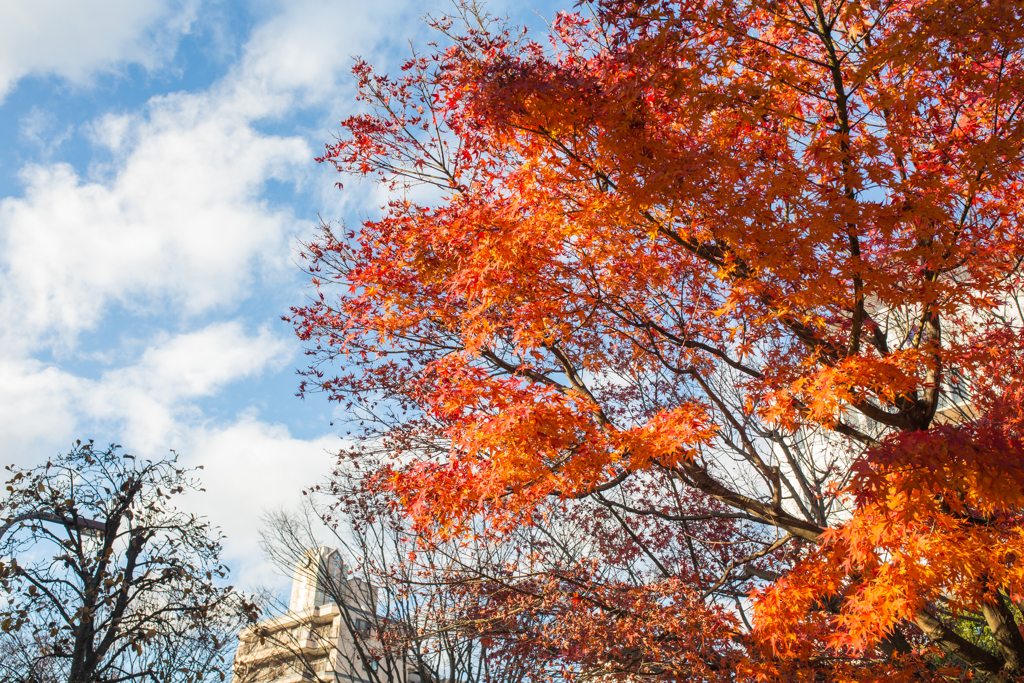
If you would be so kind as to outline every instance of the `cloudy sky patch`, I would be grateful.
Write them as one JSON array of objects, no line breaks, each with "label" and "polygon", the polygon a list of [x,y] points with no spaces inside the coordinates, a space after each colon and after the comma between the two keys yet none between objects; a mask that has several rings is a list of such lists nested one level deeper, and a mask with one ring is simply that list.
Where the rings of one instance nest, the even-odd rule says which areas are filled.
[{"label": "cloudy sky patch", "polygon": [[[302,401],[294,397],[302,350],[281,316],[306,296],[305,283],[295,264],[297,242],[311,235],[320,216],[354,225],[386,200],[375,188],[355,182],[336,192],[334,172],[313,162],[343,117],[357,110],[349,68],[357,55],[393,71],[409,53],[409,38],[423,47],[432,38],[421,17],[446,6],[401,0],[359,1],[38,0],[0,5],[0,181],[0,433],[7,461],[31,467],[80,438],[120,443],[130,452],[154,458],[174,448],[188,464],[203,465],[206,491],[186,503],[225,529],[228,559],[242,586],[273,579],[257,548],[258,516],[266,509],[295,504],[302,489],[325,476],[342,441],[331,423],[337,409],[316,397]],[[519,21],[540,23],[533,9],[552,15],[553,8],[493,4],[492,12],[517,11]]]}]

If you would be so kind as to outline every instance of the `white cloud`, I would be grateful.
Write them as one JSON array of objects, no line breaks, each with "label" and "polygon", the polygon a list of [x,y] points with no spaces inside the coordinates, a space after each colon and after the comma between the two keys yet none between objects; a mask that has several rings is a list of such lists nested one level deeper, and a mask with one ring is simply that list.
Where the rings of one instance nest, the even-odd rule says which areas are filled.
[{"label": "white cloud", "polygon": [[182,464],[205,466],[200,478],[208,492],[192,494],[178,504],[191,512],[204,515],[227,534],[226,552],[243,571],[233,580],[249,584],[275,581],[269,568],[262,565],[257,547],[258,519],[263,509],[291,505],[304,487],[318,482],[328,470],[333,458],[327,452],[337,450],[340,444],[336,435],[307,440],[292,437],[286,426],[261,421],[254,409],[248,407],[226,422],[215,422],[195,408],[196,399],[218,395],[233,382],[282,369],[294,358],[295,344],[289,339],[283,339],[264,328],[250,335],[238,321],[215,323],[196,331],[155,340],[133,364],[106,372],[96,379],[87,379],[35,360],[0,360],[0,441],[5,444],[6,459],[28,467],[39,463],[51,454],[66,451],[74,438],[118,439],[128,452],[151,459],[165,456],[172,447],[181,454]]},{"label": "white cloud", "polygon": [[[261,562],[258,547],[259,518],[264,510],[295,506],[301,490],[323,480],[342,444],[336,435],[305,440],[293,437],[285,425],[265,422],[252,410],[245,410],[225,424],[215,425],[189,409],[189,399],[216,391],[217,385],[267,369],[263,360],[285,345],[262,332],[254,337],[238,337],[230,324],[171,339],[147,351],[139,363],[90,382],[44,364],[0,362],[0,433],[7,455],[1,466],[15,460],[21,466],[35,466],[54,453],[67,451],[73,439],[93,436],[102,442],[117,433],[127,452],[149,458],[164,457],[172,447],[186,466],[205,468],[198,474],[206,491],[191,493],[175,503],[187,511],[204,516],[225,533],[225,556],[235,570],[231,581],[241,586],[272,585],[281,580],[273,568]],[[240,342],[241,348],[221,348],[224,342]],[[216,376],[210,380],[198,379],[205,369]],[[173,378],[178,369],[185,378],[179,382]],[[123,423],[119,428],[110,429],[110,422]]]},{"label": "white cloud", "polygon": [[[76,402],[82,394],[83,380],[55,367],[35,360],[4,358],[0,361],[0,442],[4,443],[6,459],[23,466],[43,462],[53,448],[66,446],[75,436],[74,431],[77,425]],[[12,463],[0,462],[1,467]]]},{"label": "white cloud", "polygon": [[272,365],[276,370],[291,354],[291,342],[275,337],[266,327],[255,336],[247,336],[239,322],[231,321],[212,324],[199,331],[174,337],[162,344],[148,349],[137,364],[120,372],[134,384],[147,387],[169,400],[212,395],[229,382],[258,373]]},{"label": "white cloud", "polygon": [[232,579],[236,584],[246,586],[277,581],[273,569],[260,563],[258,546],[259,518],[264,510],[295,507],[303,489],[320,482],[335,461],[334,454],[342,447],[341,441],[335,435],[309,440],[295,439],[285,425],[264,423],[251,414],[242,414],[236,422],[221,428],[195,431],[181,448],[184,464],[204,466],[200,476],[207,492],[185,501],[189,510],[205,516],[226,533],[225,551],[235,570]]},{"label": "white cloud", "polygon": [[268,371],[279,370],[291,359],[294,349],[291,341],[285,341],[264,329],[254,336],[247,335],[239,322],[213,323],[196,332],[175,336],[147,349],[136,364],[104,373],[99,381],[90,384],[87,395],[81,396],[78,403],[83,414],[93,420],[120,423],[124,440],[140,451],[164,448],[180,439],[182,430],[181,422],[199,416],[191,403],[200,398],[215,395],[230,383]]},{"label": "white cloud", "polygon": [[[306,440],[293,437],[286,425],[264,422],[250,409],[223,425],[213,425],[188,410],[183,395],[209,388],[202,386],[190,387],[175,397],[161,394],[168,371],[179,364],[177,360],[154,358],[167,351],[172,356],[191,340],[173,340],[127,372],[117,372],[97,382],[83,380],[51,367],[16,367],[7,363],[0,364],[0,435],[7,447],[8,458],[24,466],[33,466],[52,454],[66,451],[74,438],[93,436],[102,441],[116,431],[127,452],[152,459],[165,456],[171,448],[181,454],[181,463],[191,467],[204,466],[199,475],[206,492],[191,493],[175,503],[187,511],[206,517],[226,534],[225,555],[235,570],[232,582],[248,587],[279,582],[274,569],[261,563],[258,547],[259,518],[264,510],[295,506],[302,489],[320,482],[329,470],[342,443],[333,434]],[[125,422],[120,430],[98,429],[98,417]],[[157,380],[144,382],[145,367],[157,367]]]},{"label": "white cloud", "polygon": [[[21,352],[40,343],[73,349],[78,334],[96,327],[114,303],[134,313],[164,312],[187,317],[217,309],[230,312],[248,296],[254,282],[269,271],[292,272],[290,238],[309,231],[311,222],[297,220],[289,210],[270,206],[262,196],[267,180],[301,184],[319,173],[312,161],[315,151],[303,137],[269,135],[258,130],[254,122],[318,103],[325,105],[351,93],[350,87],[340,87],[354,55],[372,50],[389,27],[412,33],[424,8],[399,1],[367,3],[304,0],[286,4],[280,13],[255,30],[236,66],[208,91],[153,97],[142,111],[102,116],[89,127],[93,143],[113,156],[110,163],[93,165],[87,178],[67,164],[33,164],[21,169],[24,196],[0,200],[0,315],[9,323],[0,334],[0,347]],[[133,2],[118,28],[104,25],[111,43],[130,26],[147,24]],[[141,3],[151,17],[188,14],[182,7]],[[36,21],[40,15],[26,10],[19,21]],[[111,6],[100,4],[97,23]],[[325,25],[333,28],[322,40]]]},{"label": "white cloud", "polygon": [[403,23],[412,24],[423,9],[400,1],[356,2],[326,2],[322,0],[297,0],[286,5],[283,12],[257,29],[247,43],[244,56],[234,76],[234,83],[239,92],[248,95],[237,99],[248,107],[272,107],[284,93],[297,95],[303,103],[321,103],[341,96],[350,97],[353,91],[347,82],[339,93],[339,83],[347,75],[355,56],[373,49],[382,35],[382,27],[392,28],[397,20],[404,19]]},{"label": "white cloud", "polygon": [[[424,5],[397,0],[363,3],[352,0],[294,0],[254,31],[238,62],[209,90],[153,97],[143,109],[106,114],[87,127],[92,143],[105,161],[80,170],[62,163],[36,163],[22,168],[23,195],[0,200],[0,370],[0,436],[14,458],[27,465],[68,446],[71,439],[89,435],[117,439],[133,452],[154,458],[175,447],[187,463],[206,465],[203,477],[208,493],[187,502],[188,508],[207,515],[229,535],[228,550],[255,573],[257,518],[263,508],[293,504],[301,489],[324,476],[340,443],[335,436],[300,440],[272,416],[259,416],[248,407],[250,397],[231,393],[242,379],[280,370],[293,362],[297,344],[265,329],[249,331],[237,319],[240,302],[271,296],[270,284],[293,273],[291,237],[309,230],[309,223],[264,198],[268,180],[303,185],[316,173],[313,144],[327,139],[337,117],[351,109],[350,56],[372,56],[378,45],[415,32]],[[39,10],[0,8],[0,98],[16,79],[28,73],[55,73],[78,84],[132,61],[156,69],[168,58],[192,15],[193,1],[94,2],[95,18],[80,18],[78,4],[51,28],[64,41],[51,56],[17,38],[15,47],[2,44],[14,24],[32,36],[34,23],[62,2],[42,0]],[[200,318],[223,320],[191,331],[147,340],[148,348],[120,367],[133,316],[177,329],[193,329]],[[86,357],[76,344],[83,332],[110,327],[103,348],[88,355],[105,359],[112,366],[97,377],[85,377],[62,364],[65,359]],[[269,134],[259,129],[262,120],[284,127],[298,110],[323,119],[324,130]],[[23,135],[56,145],[42,114],[23,123]],[[212,396],[239,413],[225,422],[204,413],[200,402]],[[48,346],[62,351],[54,364],[40,360]],[[110,315],[119,306],[127,315]]]},{"label": "white cloud", "polygon": [[20,120],[20,135],[22,139],[37,147],[44,157],[48,157],[65,142],[69,140],[74,130],[74,125],[61,125],[53,113],[34,106],[27,115]]},{"label": "white cloud", "polygon": [[195,17],[198,0],[33,0],[0,2],[0,103],[20,77],[32,74],[55,74],[77,84],[88,84],[96,73],[116,71],[128,63],[137,63],[148,69],[158,68],[172,56],[181,36],[187,33]]},{"label": "white cloud", "polygon": [[192,405],[196,399],[216,394],[232,382],[279,370],[288,365],[296,350],[293,342],[274,335],[265,328],[250,336],[238,321],[211,324],[199,331],[161,338],[145,350],[132,365],[103,373],[98,379],[86,379],[37,360],[9,358],[0,363],[0,434],[6,444],[12,439],[23,446],[59,446],[74,435],[74,430],[87,426],[114,425],[135,450],[150,452],[162,449],[181,435],[184,424],[196,415]]},{"label": "white cloud", "polygon": [[20,172],[26,187],[23,197],[0,200],[0,287],[0,313],[23,341],[49,336],[69,345],[79,331],[93,329],[113,301],[135,311],[170,309],[190,316],[217,307],[229,309],[248,296],[248,288],[261,270],[291,269],[288,239],[298,223],[289,211],[272,208],[259,196],[267,180],[295,181],[303,176],[312,154],[304,140],[259,134],[245,120],[225,112],[205,96],[175,95],[152,101],[148,117],[103,119],[96,135],[124,158],[110,180],[85,181],[67,164],[31,165]]},{"label": "white cloud", "polygon": [[103,429],[108,433],[118,433],[126,445],[148,454],[158,453],[184,439],[189,429],[202,424],[205,418],[194,409],[194,400],[215,395],[233,382],[282,369],[294,358],[295,342],[281,338],[265,328],[249,335],[238,321],[217,322],[196,331],[158,339],[132,364],[105,372],[97,379],[84,378],[36,360],[6,359],[0,363],[0,441],[11,446],[10,452],[28,455],[22,462],[34,460],[32,452],[41,448],[63,448],[71,438],[91,435],[75,431]]}]

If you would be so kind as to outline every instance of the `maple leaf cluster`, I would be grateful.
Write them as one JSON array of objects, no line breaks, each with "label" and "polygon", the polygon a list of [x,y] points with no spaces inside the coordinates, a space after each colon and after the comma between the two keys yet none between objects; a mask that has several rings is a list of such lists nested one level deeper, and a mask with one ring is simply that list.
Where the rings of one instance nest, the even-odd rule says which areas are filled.
[{"label": "maple leaf cluster", "polygon": [[[446,41],[390,77],[361,62],[354,69],[368,112],[348,119],[322,159],[344,173],[372,177],[391,191],[380,216],[351,231],[327,225],[303,253],[318,294],[291,318],[312,359],[302,391],[320,390],[350,409],[360,442],[351,454],[423,533],[502,546],[524,542],[523,529],[547,528],[558,553],[530,570],[539,550],[527,543],[517,561],[467,579],[467,614],[452,617],[506,649],[558,663],[558,675],[724,680],[931,678],[976,674],[1003,681],[1024,675],[1024,639],[1020,634],[1024,342],[1020,298],[1024,143],[1024,9],[1018,2],[991,0],[966,5],[945,0],[735,2],[731,0],[605,0],[586,13],[559,13],[543,42],[468,5],[434,23]],[[594,523],[559,526],[565,516]]]}]

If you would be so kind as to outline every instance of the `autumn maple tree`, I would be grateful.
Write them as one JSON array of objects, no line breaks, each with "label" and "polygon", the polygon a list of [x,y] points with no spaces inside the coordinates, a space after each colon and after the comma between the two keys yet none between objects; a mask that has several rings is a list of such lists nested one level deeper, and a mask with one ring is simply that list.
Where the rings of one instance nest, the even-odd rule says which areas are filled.
[{"label": "autumn maple tree", "polygon": [[356,456],[424,533],[510,542],[543,532],[549,536],[473,582],[464,622],[511,651],[532,647],[544,671],[695,680],[895,680],[972,675],[1006,682],[1024,674],[1020,609],[1024,601],[1024,342],[1020,301],[1024,140],[1024,6],[1012,0],[605,1],[557,16],[542,40],[483,16],[474,5],[434,24],[446,38],[429,54],[415,55],[394,78],[359,62],[355,69],[366,113],[350,117],[324,157],[340,171],[382,182],[391,198],[381,215],[352,230],[327,227],[304,251],[318,294],[292,318],[313,359],[303,390],[321,389],[363,421]]}]

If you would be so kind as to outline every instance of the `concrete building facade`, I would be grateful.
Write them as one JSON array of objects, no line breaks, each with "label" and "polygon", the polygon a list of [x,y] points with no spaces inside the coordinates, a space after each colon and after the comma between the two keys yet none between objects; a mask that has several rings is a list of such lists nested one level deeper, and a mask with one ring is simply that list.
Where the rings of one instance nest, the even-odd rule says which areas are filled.
[{"label": "concrete building facade", "polygon": [[233,682],[238,683],[298,683],[302,681],[317,681],[325,683],[374,683],[380,649],[377,633],[378,621],[376,614],[377,590],[362,580],[347,578],[347,570],[339,551],[328,547],[308,550],[295,566],[289,610],[286,614],[260,622],[242,633],[233,667]]}]

